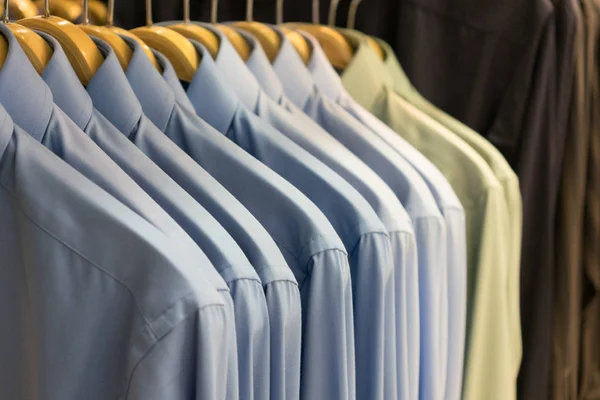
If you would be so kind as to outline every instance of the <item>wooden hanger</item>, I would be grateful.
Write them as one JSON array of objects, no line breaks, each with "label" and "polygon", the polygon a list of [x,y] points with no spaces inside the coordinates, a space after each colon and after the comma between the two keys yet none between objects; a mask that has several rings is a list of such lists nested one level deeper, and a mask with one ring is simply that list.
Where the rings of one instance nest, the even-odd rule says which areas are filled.
[{"label": "wooden hanger", "polygon": [[220,44],[219,37],[208,29],[198,25],[190,23],[190,0],[184,0],[183,5],[183,12],[184,16],[183,23],[177,23],[168,25],[169,28],[188,38],[199,42],[204,45],[214,60],[218,53]]},{"label": "wooden hanger", "polygon": [[162,70],[154,54],[148,45],[142,41],[139,37],[124,29],[114,26],[114,4],[115,0],[108,0],[107,9],[107,13],[105,23],[105,28],[111,31],[120,36],[125,36],[134,40],[139,43],[142,49],[147,56],[160,73]]},{"label": "wooden hanger", "polygon": [[[330,62],[335,68],[340,70],[345,69],[352,59],[354,51],[343,35],[331,27],[327,26],[319,25],[319,15],[318,17],[319,4],[319,0],[313,0],[313,24],[303,23],[297,23],[285,24],[291,27],[308,33],[315,37],[319,42]],[[329,14],[329,24],[334,25],[337,7],[339,0],[331,0]]]},{"label": "wooden hanger", "polygon": [[33,66],[40,75],[43,71],[52,56],[53,50],[51,47],[43,38],[33,31],[23,26],[14,23],[10,23],[9,12],[12,12],[16,8],[9,4],[9,0],[4,0],[2,7],[3,13],[2,19],[4,24],[15,36],[21,47]]},{"label": "wooden hanger", "polygon": [[[18,19],[30,17],[34,16],[39,15],[39,10],[37,6],[33,2],[29,0],[12,0],[9,5],[10,16],[14,19]],[[2,6],[2,13],[4,9]]]},{"label": "wooden hanger", "polygon": [[22,49],[37,72],[41,75],[51,58],[53,53],[53,49],[46,41],[46,40],[32,30],[24,26],[14,23],[6,23],[7,28],[14,34]]},{"label": "wooden hanger", "polygon": [[[352,0],[350,4],[348,13],[347,22],[347,28],[354,30],[357,12],[358,7],[362,0]],[[367,40],[369,45],[374,51],[381,60],[385,60],[385,54],[382,47],[371,37],[367,35]]]},{"label": "wooden hanger", "polygon": [[186,37],[166,27],[152,26],[151,0],[146,0],[146,12],[147,26],[133,29],[130,31],[137,36],[149,46],[164,54],[171,61],[179,79],[190,83],[199,65],[199,56],[196,50]]},{"label": "wooden hanger", "polygon": [[215,26],[224,33],[227,38],[231,43],[237,52],[244,61],[247,61],[250,56],[251,52],[251,48],[244,37],[240,33],[236,31],[232,28],[226,25],[216,24]]},{"label": "wooden hanger", "polygon": [[341,33],[330,27],[319,25],[300,23],[293,23],[289,24],[285,24],[295,29],[300,30],[310,34],[316,38],[323,49],[324,52],[331,63],[336,69],[341,70],[345,69],[349,64],[352,59],[354,51],[348,42]]},{"label": "wooden hanger", "polygon": [[124,71],[127,69],[132,56],[132,51],[128,44],[117,34],[108,28],[103,26],[91,25],[89,22],[89,4],[87,0],[84,0],[83,14],[84,22],[78,25],[80,29],[90,36],[103,40],[112,48],[120,64]]},{"label": "wooden hanger", "polygon": [[23,26],[49,34],[57,40],[63,49],[73,68],[82,83],[85,87],[103,62],[103,57],[96,45],[86,34],[86,33],[68,21],[58,17],[50,15],[48,0],[44,0],[44,16],[40,16],[22,19],[17,22]]},{"label": "wooden hanger", "polygon": [[[82,5],[78,2],[66,0],[53,0],[49,5],[49,10],[50,14],[68,21],[74,23],[78,22],[79,19],[82,15],[83,9]],[[38,0],[34,4],[40,9],[44,8],[45,0]]]}]

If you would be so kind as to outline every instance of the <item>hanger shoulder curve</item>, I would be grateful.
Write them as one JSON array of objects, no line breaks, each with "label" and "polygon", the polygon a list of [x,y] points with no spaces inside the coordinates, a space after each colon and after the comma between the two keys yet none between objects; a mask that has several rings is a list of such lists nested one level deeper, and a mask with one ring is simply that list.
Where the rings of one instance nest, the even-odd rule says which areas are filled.
[{"label": "hanger shoulder curve", "polygon": [[154,26],[148,27],[138,27],[130,31],[137,36],[149,46],[164,54],[171,62],[179,78],[179,79],[190,83],[199,65],[199,56],[196,50],[187,38],[172,30],[164,27]]},{"label": "hanger shoulder curve", "polygon": [[142,48],[142,49],[159,72],[162,72],[162,69],[159,64],[154,54],[148,45],[144,42],[137,36],[130,32],[122,28],[112,26],[110,27],[106,27],[115,33],[121,36],[125,36],[134,40],[138,42]]},{"label": "hanger shoulder curve", "polygon": [[282,31],[286,36],[286,37],[291,43],[299,54],[305,65],[308,65],[312,54],[312,49],[306,40],[302,35],[295,31],[285,27],[279,27]]},{"label": "hanger shoulder curve", "polygon": [[337,69],[344,70],[349,64],[353,57],[354,51],[348,42],[341,33],[330,27],[326,26],[300,23],[302,24],[291,24],[292,27],[308,33],[315,37],[319,42],[332,65]]},{"label": "hanger shoulder curve", "polygon": [[0,69],[1,69],[6,59],[8,52],[8,43],[4,36],[0,35]]},{"label": "hanger shoulder curve", "polygon": [[53,53],[52,47],[39,35],[32,30],[24,26],[14,23],[9,23],[5,25],[15,36],[21,47],[27,56],[29,60],[38,73],[41,75],[49,61]]},{"label": "hanger shoulder curve", "polygon": [[52,36],[59,42],[77,75],[84,86],[88,84],[90,80],[102,64],[104,59],[100,51],[92,40],[78,27],[70,22],[55,16],[46,17],[38,16],[24,19],[18,21],[19,24],[31,29],[44,32]]},{"label": "hanger shoulder curve", "polygon": [[215,26],[224,33],[228,40],[229,40],[240,56],[246,62],[250,56],[251,52],[250,46],[242,35],[238,32],[237,32],[232,28],[228,26],[220,24],[216,24]]},{"label": "hanger shoulder curve", "polygon": [[254,36],[258,40],[270,61],[273,62],[277,55],[281,46],[281,39],[278,33],[273,29],[267,25],[262,23],[250,21],[239,21],[232,24],[234,26],[244,30]]},{"label": "hanger shoulder curve", "polygon": [[123,70],[126,70],[132,56],[132,51],[128,44],[124,40],[111,30],[103,26],[89,25],[83,25],[78,25],[80,29],[90,36],[106,41],[114,51],[117,58]]},{"label": "hanger shoulder curve", "polygon": [[217,55],[219,50],[219,45],[220,45],[218,36],[209,30],[201,26],[190,23],[176,23],[167,27],[177,32],[189,39],[195,40],[203,44],[214,59]]}]

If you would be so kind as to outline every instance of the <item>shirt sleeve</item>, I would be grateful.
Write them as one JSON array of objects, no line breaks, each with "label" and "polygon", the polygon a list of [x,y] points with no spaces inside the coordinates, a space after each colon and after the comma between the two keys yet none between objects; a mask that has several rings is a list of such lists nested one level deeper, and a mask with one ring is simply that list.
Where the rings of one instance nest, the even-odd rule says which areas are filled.
[{"label": "shirt sleeve", "polygon": [[[419,375],[420,340],[419,303],[418,258],[416,240],[413,233],[399,231],[389,233],[392,245],[392,252],[395,268],[394,279],[396,302],[393,311],[395,315],[396,327],[395,347],[396,351],[398,382],[398,394],[400,399],[418,399]],[[407,383],[401,387],[403,382]]]},{"label": "shirt sleeve", "polygon": [[446,230],[443,219],[435,217],[425,217],[414,221],[419,264],[418,269],[419,294],[420,332],[419,390],[419,398],[432,399],[443,398],[444,394],[445,381],[443,377],[443,370],[440,346],[443,336],[441,312],[442,302],[443,269],[447,268]]},{"label": "shirt sleeve", "polygon": [[354,303],[354,322],[356,369],[356,392],[359,399],[398,399],[396,380],[397,374],[396,361],[395,340],[386,337],[386,333],[395,332],[395,317],[386,318],[386,311],[395,303],[394,272],[390,241],[388,235],[381,233],[364,234],[349,255],[349,260],[352,273],[352,292]]},{"label": "shirt sleeve", "polygon": [[450,399],[457,399],[461,396],[464,358],[464,348],[466,333],[467,296],[467,272],[466,249],[466,223],[464,213],[449,211],[444,213],[447,231],[448,268],[447,273],[446,295],[442,300],[442,305],[447,304],[446,322],[447,326],[447,335],[443,336],[446,362],[446,375],[445,398]]},{"label": "shirt sleeve", "polygon": [[157,342],[141,360],[132,372],[126,397],[127,400],[185,400],[193,398],[202,399],[225,399],[227,390],[227,363],[221,361],[227,356],[229,344],[226,333],[234,328],[229,325],[224,306],[207,306],[188,316]]},{"label": "shirt sleeve", "polygon": [[265,287],[271,334],[271,399],[299,400],[300,395],[300,369],[302,325],[302,314],[299,288],[295,282],[285,281],[274,281]]},{"label": "shirt sleeve", "polygon": [[509,245],[507,235],[507,227],[508,215],[502,189],[493,187],[480,203],[479,229],[470,235],[480,237],[479,246],[474,246],[475,253],[468,256],[471,261],[468,286],[468,340],[465,352],[466,356],[463,396],[465,400],[486,399],[516,399],[516,378],[518,371],[514,364],[514,349],[512,343],[510,305],[508,286],[508,263]]},{"label": "shirt sleeve", "polygon": [[254,400],[269,399],[270,359],[270,342],[269,319],[265,296],[262,285],[258,280],[246,279],[240,279],[229,284],[234,304],[237,341],[237,354],[239,370],[239,392],[243,398],[253,398]]},{"label": "shirt sleeve", "polygon": [[355,363],[352,294],[349,265],[346,254],[339,250],[327,250],[314,255],[306,269],[312,273],[301,284],[303,324],[302,368],[301,383],[301,400],[355,399]]}]

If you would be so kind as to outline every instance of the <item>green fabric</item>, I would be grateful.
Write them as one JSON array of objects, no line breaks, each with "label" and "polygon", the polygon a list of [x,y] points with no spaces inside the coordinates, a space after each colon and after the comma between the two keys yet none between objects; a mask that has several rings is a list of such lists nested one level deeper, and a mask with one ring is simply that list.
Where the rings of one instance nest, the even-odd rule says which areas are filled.
[{"label": "green fabric", "polygon": [[517,178],[504,159],[487,141],[461,124],[438,111],[418,95],[400,68],[399,64],[388,56],[386,66],[369,46],[365,36],[355,31],[340,30],[356,48],[355,56],[341,77],[346,89],[356,100],[407,140],[433,162],[447,178],[464,206],[467,220],[468,294],[467,336],[463,385],[463,398],[468,400],[493,399],[503,400],[516,398],[516,382],[522,350],[520,330],[519,301],[519,274],[521,215],[521,201]]}]

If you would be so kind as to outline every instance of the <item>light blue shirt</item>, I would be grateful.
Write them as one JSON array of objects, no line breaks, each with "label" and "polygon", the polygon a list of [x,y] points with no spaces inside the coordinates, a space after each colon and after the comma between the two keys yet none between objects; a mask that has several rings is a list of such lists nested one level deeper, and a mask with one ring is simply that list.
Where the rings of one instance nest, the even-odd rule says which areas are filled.
[{"label": "light blue shirt", "polygon": [[[410,218],[393,192],[377,174],[315,122],[296,108],[285,95],[278,77],[261,47],[252,36],[245,36],[253,48],[246,64],[258,80],[265,92],[293,115],[287,114],[285,119],[277,114],[262,115],[290,138],[317,157],[341,175],[359,191],[370,203],[387,229],[391,239],[395,269],[396,301],[392,304],[395,310],[396,330],[389,330],[385,333],[390,336],[388,343],[397,341],[396,346],[386,346],[386,358],[391,358],[390,362],[396,362],[396,373],[386,372],[386,378],[396,386],[399,394],[390,397],[404,399],[408,398],[408,328],[406,318],[406,270],[409,269],[416,273],[418,266],[415,237]],[[412,336],[418,340],[418,310],[414,313],[416,322],[411,329],[417,328]],[[413,289],[416,297],[418,290],[416,281]],[[392,357],[388,357],[395,347],[397,353]],[[418,307],[418,301],[410,306]],[[293,120],[293,125],[287,121]]]},{"label": "light blue shirt", "polygon": [[[322,95],[316,86],[310,73],[304,65],[290,42],[282,35],[282,46],[273,64],[288,98],[373,169],[389,185],[400,200],[412,219],[417,239],[419,264],[418,276],[409,281],[413,284],[418,279],[418,292],[420,336],[418,351],[409,345],[409,389],[411,398],[419,397],[425,399],[442,399],[445,382],[441,374],[442,350],[440,346],[445,336],[445,326],[442,322],[443,308],[444,301],[442,295],[445,285],[446,253],[446,232],[444,220],[426,183],[414,168],[386,143],[334,102]],[[414,293],[409,293],[408,305],[415,301]],[[408,320],[414,323],[414,313],[409,309]]]},{"label": "light blue shirt", "polygon": [[[222,82],[212,79],[210,58],[204,57],[187,92],[194,107],[211,126],[198,129],[193,141],[189,137],[171,137],[189,152],[194,153],[197,161],[205,164],[210,163],[217,167],[210,171],[235,194],[265,226],[282,250],[298,280],[303,300],[303,332],[301,397],[309,399],[355,398],[355,383],[354,336],[350,271],[347,254],[342,241],[323,213],[303,194],[288,182],[230,141],[227,137],[240,137],[257,129],[258,118],[246,109],[230,90],[221,90]],[[221,39],[220,52],[225,48],[226,40]],[[255,142],[259,147],[267,144]]]},{"label": "light blue shirt", "polygon": [[[222,390],[220,376],[200,374],[194,366],[201,365],[220,370],[218,353],[227,351],[228,344],[223,340],[228,328],[223,299],[205,278],[198,264],[180,252],[163,232],[93,183],[55,155],[40,143],[54,111],[48,91],[38,90],[27,93],[40,96],[28,103],[15,99],[18,105],[39,105],[30,121],[41,124],[30,136],[15,125],[0,105],[0,217],[0,252],[3,258],[0,273],[0,355],[0,399],[39,398],[57,400],[75,398],[102,400],[110,398],[137,399],[185,399],[218,395]],[[0,73],[14,77],[30,67],[15,38],[4,33],[8,39],[10,54]],[[1,79],[0,89],[3,93],[23,90],[21,79]]]},{"label": "light blue shirt", "polygon": [[[232,369],[237,370],[237,356],[251,366],[257,365],[256,359],[268,361],[269,343],[269,323],[265,295],[259,277],[237,244],[218,222],[186,192],[158,167],[138,148],[93,108],[91,98],[76,78],[60,45],[48,37],[44,36],[56,49],[42,75],[53,91],[55,101],[69,116],[73,115],[81,128],[148,193],[182,226],[206,253],[213,264],[230,287],[234,302],[237,333],[237,347],[234,335],[231,336],[233,350],[231,355]],[[138,63],[139,53],[135,53],[128,67],[134,72]],[[256,374],[268,378],[268,363]],[[251,367],[247,381],[252,382],[253,378]],[[103,91],[110,90],[107,86]],[[238,351],[238,346],[244,349]]]},{"label": "light blue shirt", "polygon": [[[390,305],[395,305],[393,279],[393,262],[389,237],[385,228],[365,199],[346,181],[268,123],[275,124],[284,131],[298,133],[300,126],[294,124],[294,116],[288,113],[267,97],[240,58],[222,35],[220,50],[215,64],[210,58],[210,54],[199,44],[195,43],[203,59],[196,79],[189,85],[188,94],[200,116],[209,118],[214,108],[229,107],[228,103],[215,104],[210,107],[196,101],[206,89],[206,81],[221,81],[222,85],[211,84],[211,91],[225,92],[214,97],[224,99],[229,92],[235,102],[234,93],[243,84],[246,89],[254,89],[254,99],[251,104],[246,104],[245,113],[256,112],[260,117],[249,115],[245,131],[221,131],[235,142],[297,187],[318,206],[333,225],[344,244],[349,255],[353,294],[357,398],[397,398],[394,379],[388,378],[396,374],[395,359],[390,359],[386,371],[385,349],[395,356],[394,348],[386,348],[386,332],[394,331],[395,321],[392,316],[385,317]],[[388,387],[384,386],[386,374]]]},{"label": "light blue shirt", "polygon": [[[445,340],[440,344],[445,361],[443,375],[446,381],[445,394],[447,399],[456,399],[460,397],[464,359],[467,303],[466,224],[464,209],[452,187],[436,166],[398,134],[352,99],[344,88],[340,78],[331,66],[318,42],[311,35],[306,35],[313,48],[312,54],[308,67],[317,86],[326,97],[334,100],[363,124],[380,137],[409,162],[421,175],[431,191],[446,222],[447,242],[447,282],[443,301],[447,307],[446,312],[439,318],[445,318],[446,334],[441,338]],[[423,129],[416,121],[406,121],[406,129]]]},{"label": "light blue shirt", "polygon": [[[252,372],[255,398],[263,398],[268,395],[273,376],[270,372],[286,376],[289,385],[298,387],[299,377],[301,334],[301,306],[299,290],[294,276],[272,238],[248,210],[200,166],[152,124],[155,129],[138,130],[134,141],[189,192],[194,194],[231,234],[245,252],[261,278],[265,290],[270,323],[270,359],[268,352],[264,352],[261,359],[249,359],[244,363],[246,370]],[[172,92],[135,42],[128,41],[134,48],[135,63],[129,65],[127,76],[133,91],[119,93],[119,97],[130,98],[137,103],[136,95],[142,100],[142,107],[156,125],[162,129],[187,131],[185,118],[180,117],[181,112]],[[113,63],[114,78],[120,81],[125,78],[122,73],[117,77],[118,64]],[[173,68],[159,54],[164,69]],[[239,393],[248,393],[252,390],[245,387]],[[192,122],[198,118],[191,110]],[[124,81],[122,87],[128,87]],[[270,368],[265,365],[271,363]]]}]

